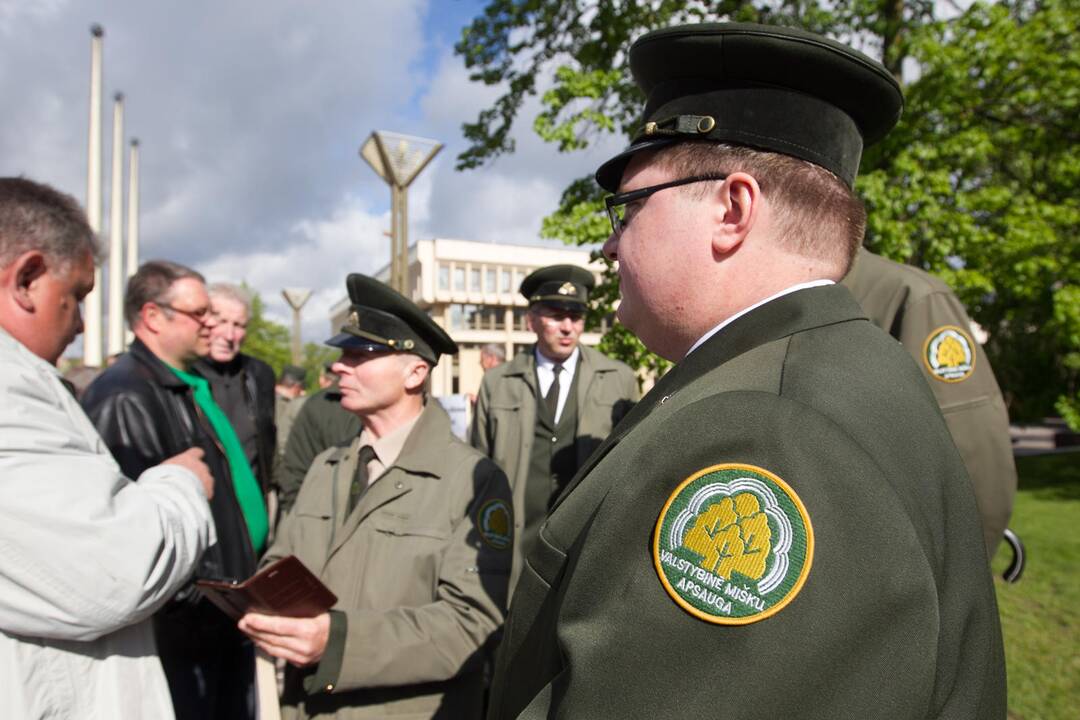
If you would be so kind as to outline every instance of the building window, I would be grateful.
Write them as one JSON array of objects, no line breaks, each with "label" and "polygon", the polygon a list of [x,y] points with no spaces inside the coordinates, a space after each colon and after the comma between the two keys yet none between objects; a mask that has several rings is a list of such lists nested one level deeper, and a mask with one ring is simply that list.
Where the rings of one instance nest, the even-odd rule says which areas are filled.
[{"label": "building window", "polygon": [[482,311],[480,307],[476,305],[449,304],[450,318],[450,326],[452,330],[479,329],[483,329]]},{"label": "building window", "polygon": [[522,269],[514,269],[513,288],[520,288],[523,279],[525,274]]},{"label": "building window", "polygon": [[465,269],[462,267],[455,267],[453,274],[453,289],[456,291],[460,291],[465,289]]},{"label": "building window", "polygon": [[503,269],[501,272],[501,293],[507,293],[511,292],[511,272],[507,269]]},{"label": "building window", "polygon": [[474,267],[470,269],[470,275],[469,290],[472,291],[479,292],[482,290],[481,285],[481,272],[479,268]]},{"label": "building window", "polygon": [[526,323],[527,308],[514,308],[513,312],[514,316],[514,330],[526,331],[529,329]]},{"label": "building window", "polygon": [[445,264],[439,264],[438,269],[438,290],[450,290],[450,268]]},{"label": "building window", "polygon": [[485,273],[485,292],[490,293],[496,293],[496,269],[488,268]]}]

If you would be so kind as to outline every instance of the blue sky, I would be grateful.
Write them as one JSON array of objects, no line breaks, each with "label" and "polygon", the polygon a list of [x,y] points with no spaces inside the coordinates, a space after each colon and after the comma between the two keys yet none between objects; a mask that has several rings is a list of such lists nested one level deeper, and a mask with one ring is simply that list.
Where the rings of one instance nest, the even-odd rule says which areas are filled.
[{"label": "blue sky", "polygon": [[0,0],[0,97],[5,97],[5,122],[0,125],[0,175],[21,174],[50,183],[85,201],[90,25],[97,21],[105,27],[104,188],[109,195],[112,94],[126,92],[125,137],[141,140],[141,258],[162,257],[193,265],[212,280],[246,281],[264,297],[271,317],[286,322],[288,314],[279,292],[284,286],[312,287],[314,295],[305,308],[304,341],[321,341],[327,336],[327,308],[343,295],[346,272],[373,272],[388,260],[389,190],[356,153],[371,130],[392,130],[439,139],[447,146],[410,189],[410,238],[447,237],[514,243],[537,242],[541,218],[553,209],[568,181],[587,173],[619,144],[617,139],[590,152],[562,156],[531,134],[532,104],[516,132],[517,152],[481,170],[456,173],[453,160],[463,147],[459,128],[497,95],[497,90],[472,84],[452,48],[463,27],[485,4],[472,0],[259,0],[187,0],[183,2],[40,0]]}]

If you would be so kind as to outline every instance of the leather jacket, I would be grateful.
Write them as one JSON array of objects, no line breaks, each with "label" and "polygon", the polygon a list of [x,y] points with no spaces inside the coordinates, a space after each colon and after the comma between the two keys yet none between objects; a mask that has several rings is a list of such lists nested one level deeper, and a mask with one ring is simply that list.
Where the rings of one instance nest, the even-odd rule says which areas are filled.
[{"label": "leather jacket", "polygon": [[[127,477],[136,478],[145,470],[191,447],[199,447],[215,481],[211,509],[219,542],[207,550],[196,571],[196,577],[242,579],[249,577],[256,569],[256,559],[233,485],[226,455],[208,420],[195,402],[192,390],[142,343],[136,338],[127,352],[101,374],[87,389],[80,402]],[[158,641],[164,655],[172,645],[194,653],[219,641],[221,632],[236,633],[230,619],[204,599],[191,585],[157,616]]]}]

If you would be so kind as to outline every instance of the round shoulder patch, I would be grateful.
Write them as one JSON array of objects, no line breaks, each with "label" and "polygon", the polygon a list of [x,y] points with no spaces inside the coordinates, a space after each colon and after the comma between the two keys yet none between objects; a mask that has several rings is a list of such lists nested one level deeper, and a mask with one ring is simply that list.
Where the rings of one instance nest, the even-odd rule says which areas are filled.
[{"label": "round shoulder patch", "polygon": [[923,351],[923,359],[927,369],[934,378],[943,382],[960,382],[970,377],[973,372],[975,364],[974,342],[967,331],[957,326],[947,325],[934,330],[925,341]]},{"label": "round shoulder patch", "polygon": [[699,470],[677,486],[659,515],[653,539],[653,562],[663,587],[677,604],[692,615],[713,624],[744,625],[773,616],[794,599],[803,586],[812,564],[814,542],[813,529],[805,507],[792,488],[775,474],[757,466],[741,464],[721,464]]},{"label": "round shoulder patch", "polygon": [[483,504],[477,513],[476,524],[479,533],[484,542],[495,549],[502,550],[510,548],[512,541],[512,521],[511,511],[507,503],[501,499],[493,499]]}]

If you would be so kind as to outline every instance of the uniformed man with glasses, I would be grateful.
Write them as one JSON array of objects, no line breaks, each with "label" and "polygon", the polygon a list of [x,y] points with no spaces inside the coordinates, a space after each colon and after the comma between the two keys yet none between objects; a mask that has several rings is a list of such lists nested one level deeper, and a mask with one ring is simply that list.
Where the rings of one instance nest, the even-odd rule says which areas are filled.
[{"label": "uniformed man with glasses", "polygon": [[621,300],[617,316],[653,351],[675,363],[589,459],[543,521],[517,586],[495,672],[489,718],[739,717],[778,718],[1004,718],[1006,711],[1004,658],[998,616],[971,485],[926,381],[904,348],[867,320],[849,291],[838,284],[862,240],[865,216],[853,187],[863,147],[883,137],[899,118],[903,99],[897,82],[878,62],[839,43],[799,30],[747,24],[705,24],[657,30],[637,40],[629,51],[630,70],[647,100],[641,128],[629,148],[601,166],[596,179],[608,191],[612,230],[603,252],[618,264]]}]

